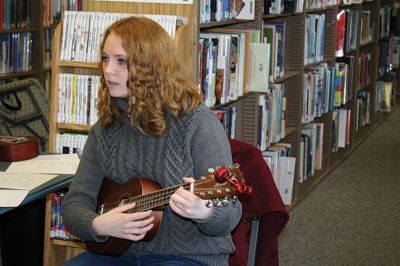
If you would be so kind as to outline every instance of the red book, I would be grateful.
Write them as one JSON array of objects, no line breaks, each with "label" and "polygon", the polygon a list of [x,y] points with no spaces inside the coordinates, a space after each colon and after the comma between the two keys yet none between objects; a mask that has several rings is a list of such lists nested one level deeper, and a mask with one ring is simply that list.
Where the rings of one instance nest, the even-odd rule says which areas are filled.
[{"label": "red book", "polygon": [[337,21],[336,28],[337,26],[336,35],[336,47],[335,54],[337,57],[341,57],[344,56],[344,47],[345,37],[346,17],[346,12],[345,10],[341,10],[337,15]]}]

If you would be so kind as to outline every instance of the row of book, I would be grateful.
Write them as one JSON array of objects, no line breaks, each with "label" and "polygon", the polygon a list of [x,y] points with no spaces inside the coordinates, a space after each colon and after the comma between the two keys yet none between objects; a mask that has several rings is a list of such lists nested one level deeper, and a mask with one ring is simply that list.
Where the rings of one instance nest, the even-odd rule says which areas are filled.
[{"label": "row of book", "polygon": [[83,150],[85,144],[88,136],[87,134],[83,134],[73,133],[63,132],[65,133],[60,133],[56,134],[56,153],[66,154],[70,154],[77,153],[79,156]]},{"label": "row of book", "polygon": [[363,44],[368,43],[368,42],[372,41],[374,34],[374,26],[372,20],[371,10],[363,10],[361,11],[360,20],[360,43]]},{"label": "row of book", "polygon": [[357,46],[358,30],[359,23],[360,11],[356,9],[345,9],[338,11],[337,15],[336,32],[336,43],[335,54],[337,57],[341,57],[353,50],[355,50]]},{"label": "row of book", "polygon": [[302,114],[302,123],[308,123],[314,121],[315,117],[320,117],[324,114],[328,112],[333,110],[336,92],[336,87],[335,83],[336,79],[336,73],[339,73],[334,66],[329,66],[326,62],[314,67],[310,67],[305,69],[304,78],[303,95]]},{"label": "row of book", "polygon": [[269,92],[269,81],[274,82],[284,76],[285,37],[286,31],[286,23],[265,23],[262,31],[256,30],[230,29],[213,29],[210,31],[200,33],[199,48],[199,73],[198,86],[203,95],[206,106],[212,106],[226,103],[234,100],[248,92]]},{"label": "row of book", "polygon": [[43,45],[44,53],[44,66],[45,68],[49,68],[51,67],[52,57],[51,59],[52,51],[53,37],[55,30],[55,28],[49,28],[44,30],[44,47]]},{"label": "row of book", "polygon": [[198,85],[204,99],[204,103],[210,107],[216,105],[223,104],[236,99],[244,94],[243,89],[245,85],[245,63],[246,43],[249,36],[244,32],[223,32],[219,33],[215,32],[200,33],[199,46],[199,70]]},{"label": "row of book", "polygon": [[0,0],[0,31],[6,31],[12,29],[19,29],[28,28],[31,24],[30,11],[29,13],[30,5],[30,0]]},{"label": "row of book", "polygon": [[284,71],[285,48],[286,38],[286,22],[276,22],[274,23],[264,23],[262,29],[262,43],[269,43],[269,49],[270,53],[266,60],[269,61],[269,70],[267,75],[270,81],[275,81],[283,77],[285,72]]},{"label": "row of book", "polygon": [[379,9],[379,29],[378,27],[379,33],[379,38],[384,38],[390,36],[391,32],[391,26],[392,13],[393,13],[397,12],[391,6],[387,5],[385,5]]},{"label": "row of book", "polygon": [[51,204],[52,202],[51,211],[51,216],[50,237],[51,239],[68,240],[76,241],[80,241],[80,240],[71,234],[65,226],[62,217],[62,203],[65,196],[65,193],[52,193],[51,196]]},{"label": "row of book", "polygon": [[375,111],[380,112],[390,112],[394,103],[394,88],[394,81],[386,81],[378,80],[376,83],[376,89],[375,93],[376,97],[376,102]]},{"label": "row of book", "polygon": [[[88,12],[79,11],[65,11],[64,15],[62,35],[61,41],[60,60],[88,62],[97,62],[100,60],[99,47],[106,29],[114,22],[123,18],[133,16],[135,14],[123,13]],[[140,14],[136,14],[137,16],[142,16],[147,17],[155,21],[163,27],[172,38],[174,38],[177,26],[182,25],[187,23],[187,18],[178,16],[166,15]]]},{"label": "row of book", "polygon": [[224,129],[228,138],[232,138],[233,140],[236,136],[237,123],[237,109],[236,107],[228,106],[221,106],[214,109],[212,109],[212,111],[217,117],[220,121],[224,127]]},{"label": "row of book", "polygon": [[299,150],[299,161],[298,182],[301,183],[305,182],[308,178],[314,176],[316,170],[322,169],[323,159],[323,149],[324,123],[309,123],[302,126]]},{"label": "row of book", "polygon": [[341,0],[306,0],[305,5],[306,10],[321,9],[323,9],[332,6],[336,6],[334,5],[340,4]]},{"label": "row of book", "polygon": [[292,148],[291,144],[287,143],[279,143],[271,146],[266,150],[262,152],[263,157],[269,168],[273,177],[276,186],[285,205],[290,205],[292,202],[293,187],[296,161],[296,158],[291,156],[292,152]]},{"label": "row of book", "polygon": [[270,84],[268,93],[264,93],[259,95],[259,100],[258,105],[259,109],[258,114],[258,131],[257,146],[262,152],[272,145],[271,144],[280,142],[284,138],[286,133],[285,130],[286,123],[285,122],[286,100],[284,87],[284,83],[278,83],[276,84]]},{"label": "row of book", "polygon": [[291,14],[304,12],[303,11],[304,0],[266,0],[264,1],[263,12],[265,14]]},{"label": "row of book", "polygon": [[100,84],[100,76],[60,73],[58,80],[58,99],[57,122],[60,123],[69,123],[85,125],[93,125],[97,120],[97,113],[96,109],[97,103],[98,91]]},{"label": "row of book", "polygon": [[314,67],[305,68],[304,77],[302,112],[302,123],[308,123],[314,121],[315,117],[320,117],[327,112],[331,112],[334,108],[344,106],[351,99],[352,91],[352,81],[354,65],[354,56],[348,56],[346,57],[338,58],[334,66],[330,66],[326,63],[322,63]]},{"label": "row of book", "polygon": [[361,128],[366,126],[370,124],[370,122],[371,116],[370,118],[371,110],[371,93],[368,91],[364,89],[357,91],[356,107],[355,112],[356,110],[355,119],[355,130],[357,131]]},{"label": "row of book", "polygon": [[378,44],[378,76],[381,77],[387,73],[390,73],[394,68],[398,68],[399,66],[400,41],[400,37],[396,36],[392,36],[392,37],[381,39]]},{"label": "row of book", "polygon": [[351,109],[341,108],[333,110],[332,115],[332,152],[337,152],[340,148],[344,148],[350,144],[351,114]]},{"label": "row of book", "polygon": [[8,33],[0,34],[0,73],[10,73],[14,72],[27,71],[32,69],[32,32],[14,32]]},{"label": "row of book", "polygon": [[367,52],[365,53],[361,52],[359,55],[358,62],[358,77],[357,75],[358,81],[358,89],[360,90],[365,88],[370,82],[370,77],[372,76],[370,72],[372,62],[371,53]]},{"label": "row of book", "polygon": [[270,73],[271,57],[271,45],[266,42],[260,42],[260,40],[267,40],[267,38],[262,38],[261,31],[257,30],[229,29],[217,29],[200,33],[199,48],[199,73],[198,86],[204,97],[204,101],[207,106],[212,106],[226,103],[234,100],[248,92],[254,91],[261,92],[267,92]]},{"label": "row of book", "polygon": [[305,35],[304,58],[304,65],[312,64],[323,61],[324,51],[324,47],[325,39],[324,41],[325,31],[325,14],[306,14],[305,29]]},{"label": "row of book", "polygon": [[46,26],[54,25],[58,23],[59,21],[63,19],[63,15],[64,11],[81,11],[82,9],[82,4],[83,0],[43,0],[43,25]]},{"label": "row of book", "polygon": [[335,69],[336,69],[335,78],[335,95],[334,106],[336,107],[345,106],[348,101],[352,99],[353,91],[353,83],[352,85],[354,74],[355,60],[354,56],[349,56],[344,57],[336,58]]},{"label": "row of book", "polygon": [[200,20],[200,23],[207,23],[217,21],[232,19],[240,19],[253,20],[255,17],[255,11],[256,6],[255,4],[255,0],[200,0],[199,2],[200,12],[199,16]]}]

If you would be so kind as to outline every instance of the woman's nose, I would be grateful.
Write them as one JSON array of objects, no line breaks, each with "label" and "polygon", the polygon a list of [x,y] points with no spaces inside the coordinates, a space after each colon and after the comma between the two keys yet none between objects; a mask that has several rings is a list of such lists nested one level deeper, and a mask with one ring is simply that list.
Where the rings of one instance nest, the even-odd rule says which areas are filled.
[{"label": "woman's nose", "polygon": [[110,74],[114,74],[114,68],[113,63],[109,61],[109,62],[103,64],[103,69],[104,73]]}]

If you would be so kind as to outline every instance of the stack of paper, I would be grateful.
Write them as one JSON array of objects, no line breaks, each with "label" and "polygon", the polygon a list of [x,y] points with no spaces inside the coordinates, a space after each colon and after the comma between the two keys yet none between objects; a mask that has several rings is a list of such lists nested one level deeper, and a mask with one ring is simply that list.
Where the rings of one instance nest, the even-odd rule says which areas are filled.
[{"label": "stack of paper", "polygon": [[77,168],[80,160],[76,154],[58,154],[56,155],[41,155],[33,159],[11,163],[7,170],[4,172],[0,172],[0,207],[16,207],[21,203],[30,191],[37,187],[54,178],[59,174],[75,174]]}]

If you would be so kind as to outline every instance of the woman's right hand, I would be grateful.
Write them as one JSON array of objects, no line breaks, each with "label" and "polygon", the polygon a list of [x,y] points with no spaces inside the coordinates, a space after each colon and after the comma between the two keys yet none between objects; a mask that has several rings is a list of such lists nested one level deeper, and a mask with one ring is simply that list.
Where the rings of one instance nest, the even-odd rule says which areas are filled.
[{"label": "woman's right hand", "polygon": [[134,208],[135,204],[136,203],[127,204],[116,208],[96,217],[92,223],[92,228],[97,235],[110,236],[126,239],[133,241],[138,241],[144,238],[146,234],[153,226],[154,216],[151,216],[152,212],[151,210],[146,211],[142,212],[132,213],[127,213],[129,210]]}]

